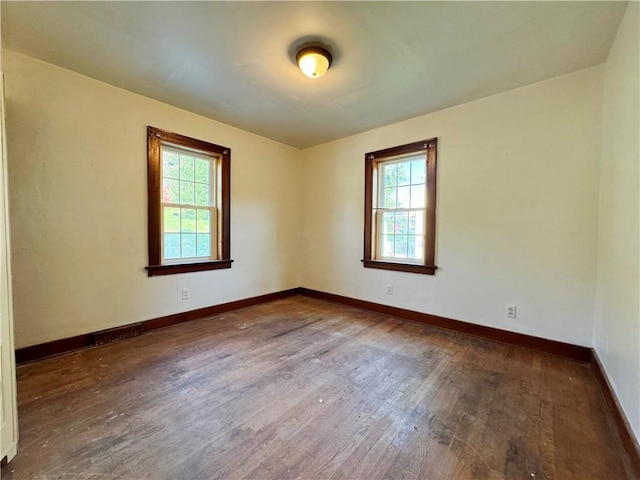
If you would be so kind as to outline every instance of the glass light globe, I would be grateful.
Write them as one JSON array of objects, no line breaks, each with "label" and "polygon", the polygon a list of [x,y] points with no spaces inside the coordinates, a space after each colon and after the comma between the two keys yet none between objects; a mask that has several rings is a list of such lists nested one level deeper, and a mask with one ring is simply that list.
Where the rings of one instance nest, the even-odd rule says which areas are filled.
[{"label": "glass light globe", "polygon": [[299,51],[296,58],[298,66],[305,75],[310,78],[318,78],[325,74],[331,64],[332,58],[330,53],[325,49],[321,47],[307,47]]},{"label": "glass light globe", "polygon": [[314,78],[318,78],[325,74],[329,67],[329,62],[326,57],[318,53],[308,53],[300,56],[298,63],[301,70],[307,77]]}]

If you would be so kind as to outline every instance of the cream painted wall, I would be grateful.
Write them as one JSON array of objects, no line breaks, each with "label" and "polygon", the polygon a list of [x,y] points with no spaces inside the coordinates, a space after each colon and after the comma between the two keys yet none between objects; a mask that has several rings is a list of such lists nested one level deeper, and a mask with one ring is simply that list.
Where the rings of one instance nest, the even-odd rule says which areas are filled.
[{"label": "cream painted wall", "polygon": [[639,2],[630,2],[605,66],[604,85],[601,176],[600,187],[600,222],[598,252],[598,268],[594,339],[593,343],[636,436],[640,441],[640,276],[639,261],[640,239],[639,177],[640,153],[640,67]]},{"label": "cream painted wall", "polygon": [[[602,67],[595,67],[329,143],[303,151],[303,258],[302,283],[304,287],[586,346],[591,344],[595,290]],[[363,253],[364,153],[432,137],[439,138],[436,264],[440,267],[435,276],[366,269],[360,263]],[[505,319],[505,304],[517,304],[518,319]],[[393,297],[386,295],[386,285],[394,285]]]},{"label": "cream painted wall", "polygon": [[[298,150],[5,49],[3,59],[6,82],[11,221],[12,228],[15,323],[17,348],[142,320],[300,286],[298,270],[300,161]],[[232,269],[148,278],[143,268],[147,263],[146,200],[146,125],[151,125],[232,148],[231,179],[231,252],[234,263]],[[181,301],[178,294],[182,288],[190,288],[191,300]]]}]

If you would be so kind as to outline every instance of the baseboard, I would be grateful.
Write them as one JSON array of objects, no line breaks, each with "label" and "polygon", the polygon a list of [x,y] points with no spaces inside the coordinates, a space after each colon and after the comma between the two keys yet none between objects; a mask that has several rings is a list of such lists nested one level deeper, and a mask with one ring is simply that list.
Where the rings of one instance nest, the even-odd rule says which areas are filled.
[{"label": "baseboard", "polygon": [[613,389],[599,357],[594,349],[592,349],[591,365],[595,376],[601,388],[605,402],[610,412],[625,449],[630,457],[635,470],[636,478],[640,478],[640,446],[625,415],[621,405]]},{"label": "baseboard", "polygon": [[20,365],[47,358],[70,352],[75,351],[94,346],[94,339],[93,332],[72,337],[65,338],[27,347],[20,348],[15,350],[15,359],[16,365]]},{"label": "baseboard", "polygon": [[436,327],[459,332],[504,343],[530,348],[544,352],[587,363],[591,361],[591,348],[566,343],[470,323],[439,316],[352,298],[305,288],[300,288],[300,293],[306,296],[330,301],[346,305],[425,324]]},{"label": "baseboard", "polygon": [[[590,363],[621,438],[625,449],[631,458],[632,464],[640,479],[640,447],[613,390],[597,353],[591,348],[498,329],[433,315],[301,287],[286,290],[152,319],[142,322],[144,332],[150,331],[189,321],[208,317],[234,310],[291,296],[298,294],[362,309],[428,325],[513,345],[525,347],[560,356],[573,360]],[[16,363],[19,365],[78,350],[95,346],[94,334],[99,332],[92,332],[85,334],[53,341],[16,350]]]},{"label": "baseboard", "polygon": [[[592,358],[590,348],[493,328],[438,316],[319,291],[302,287],[286,290],[170,315],[147,320],[142,322],[144,332],[167,327],[180,323],[213,316],[222,313],[298,294],[342,304],[425,324],[501,342],[530,348],[584,362],[590,362]],[[89,333],[22,348],[16,350],[16,364],[19,365],[95,346],[95,334],[100,332]]]},{"label": "baseboard", "polygon": [[529,348],[564,357],[572,360],[590,363],[604,396],[606,406],[610,411],[626,451],[630,457],[637,478],[640,478],[640,446],[634,435],[630,425],[612,388],[605,371],[596,352],[592,348],[570,344],[523,334],[482,326],[438,316],[371,302],[338,295],[301,287],[298,292],[303,295],[375,312],[425,324],[432,326],[505,343]]},{"label": "baseboard", "polygon": [[300,288],[296,287],[291,289],[239,300],[218,305],[211,306],[149,320],[143,322],[145,332],[154,330],[159,328],[163,328],[180,323],[208,317],[234,310],[296,295],[300,293]]},{"label": "baseboard", "polygon": [[[185,322],[208,317],[234,310],[291,296],[301,293],[299,288],[291,289],[225,303],[147,320],[142,322],[143,333]],[[95,334],[100,332],[92,332],[18,349],[15,352],[16,364],[19,365],[95,346]]]}]

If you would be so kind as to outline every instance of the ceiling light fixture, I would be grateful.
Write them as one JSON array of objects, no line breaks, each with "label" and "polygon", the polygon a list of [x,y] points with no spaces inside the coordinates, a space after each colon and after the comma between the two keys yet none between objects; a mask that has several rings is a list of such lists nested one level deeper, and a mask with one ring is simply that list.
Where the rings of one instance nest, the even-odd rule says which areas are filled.
[{"label": "ceiling light fixture", "polygon": [[299,50],[296,56],[296,63],[304,74],[305,75],[310,78],[318,78],[324,75],[331,65],[332,61],[332,55],[326,48],[318,46],[308,46]]}]

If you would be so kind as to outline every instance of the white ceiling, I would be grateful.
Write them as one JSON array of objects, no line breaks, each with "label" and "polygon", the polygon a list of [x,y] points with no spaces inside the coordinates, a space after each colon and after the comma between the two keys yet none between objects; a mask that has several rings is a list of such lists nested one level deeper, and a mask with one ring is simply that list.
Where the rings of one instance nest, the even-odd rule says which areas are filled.
[{"label": "white ceiling", "polygon": [[[33,2],[1,2],[3,46],[86,75],[299,148],[308,147],[604,62],[626,7],[624,2]],[[294,65],[295,45],[313,36],[331,45],[335,64],[321,79],[308,79]]]}]

